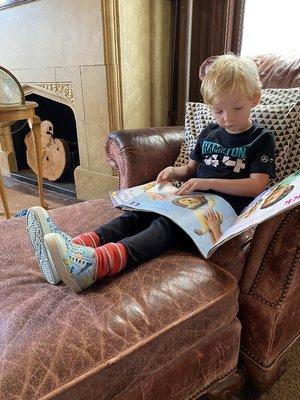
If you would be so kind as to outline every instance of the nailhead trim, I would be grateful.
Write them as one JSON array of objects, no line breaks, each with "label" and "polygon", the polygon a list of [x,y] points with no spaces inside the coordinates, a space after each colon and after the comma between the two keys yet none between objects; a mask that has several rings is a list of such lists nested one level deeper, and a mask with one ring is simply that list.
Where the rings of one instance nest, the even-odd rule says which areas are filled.
[{"label": "nailhead trim", "polygon": [[268,259],[272,252],[275,244],[279,237],[282,232],[291,219],[295,216],[297,210],[291,210],[285,217],[276,230],[268,247],[262,262],[249,291],[249,295],[253,297],[274,309],[279,309],[282,305],[287,295],[288,290],[290,286],[298,264],[300,259],[300,246],[296,247],[293,257],[292,263],[283,286],[281,293],[277,302],[271,302],[263,297],[261,294],[255,292],[256,289],[262,274],[266,268]]},{"label": "nailhead trim", "polygon": [[240,349],[251,358],[258,364],[263,367],[268,368],[278,360],[285,352],[292,343],[299,337],[300,337],[300,333],[296,334],[282,350],[275,360],[269,364],[266,363],[256,356],[244,346],[243,347],[242,345]]}]

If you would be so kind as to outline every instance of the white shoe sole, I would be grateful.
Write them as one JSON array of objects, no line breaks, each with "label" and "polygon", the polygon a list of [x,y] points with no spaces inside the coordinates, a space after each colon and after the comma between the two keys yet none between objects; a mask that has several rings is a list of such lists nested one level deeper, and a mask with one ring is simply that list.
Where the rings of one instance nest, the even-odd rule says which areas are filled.
[{"label": "white shoe sole", "polygon": [[61,278],[54,265],[53,261],[47,251],[44,240],[45,235],[51,232],[48,225],[46,221],[48,214],[42,207],[31,207],[27,214],[27,230],[30,241],[36,256],[38,260],[41,271],[47,281],[51,284],[57,284],[61,282]]},{"label": "white shoe sole", "polygon": [[82,291],[81,287],[77,283],[67,268],[65,264],[63,259],[65,254],[62,249],[66,250],[66,246],[64,240],[57,234],[45,235],[44,239],[47,250],[51,256],[52,260],[55,265],[58,272],[62,280],[74,293],[78,293]]}]

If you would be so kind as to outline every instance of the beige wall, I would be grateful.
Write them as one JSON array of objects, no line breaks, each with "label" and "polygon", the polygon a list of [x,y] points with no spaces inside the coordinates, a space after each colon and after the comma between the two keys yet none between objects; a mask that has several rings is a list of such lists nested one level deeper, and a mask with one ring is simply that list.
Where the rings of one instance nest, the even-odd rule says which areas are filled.
[{"label": "beige wall", "polygon": [[171,0],[36,0],[0,11],[0,64],[13,72],[22,84],[29,85],[31,91],[39,85],[66,83],[72,87],[72,101],[69,105],[74,111],[77,127],[80,161],[80,166],[75,169],[76,192],[79,198],[85,199],[105,196],[108,190],[114,189],[118,182],[106,160],[104,145],[109,131],[116,128],[130,128],[166,125],[167,121],[169,86],[169,58],[170,44]]},{"label": "beige wall", "polygon": [[[6,40],[1,40],[0,53],[0,64],[12,71],[22,84],[27,84],[34,88],[35,84],[51,83],[56,92],[55,84],[68,83],[72,88],[72,101],[69,105],[74,111],[77,129],[80,158],[80,166],[75,169],[75,179],[77,196],[82,199],[103,197],[107,191],[115,188],[117,183],[116,178],[112,176],[112,171],[105,158],[104,144],[110,128],[108,114],[108,100],[106,76],[106,67],[104,59],[102,0],[38,0],[6,9],[0,10],[0,37]],[[89,181],[89,188],[87,191],[87,181]],[[50,91],[48,95],[53,99]]]},{"label": "beige wall", "polygon": [[48,67],[86,65],[103,64],[103,40],[102,29],[101,0],[38,0],[2,10],[0,10],[0,36],[1,40],[0,59],[0,65],[4,65],[9,69]]},{"label": "beige wall", "polygon": [[124,128],[132,128],[167,125],[167,119],[169,88],[171,14],[171,1],[161,0],[119,0],[120,36],[120,55],[122,90],[123,120]]}]

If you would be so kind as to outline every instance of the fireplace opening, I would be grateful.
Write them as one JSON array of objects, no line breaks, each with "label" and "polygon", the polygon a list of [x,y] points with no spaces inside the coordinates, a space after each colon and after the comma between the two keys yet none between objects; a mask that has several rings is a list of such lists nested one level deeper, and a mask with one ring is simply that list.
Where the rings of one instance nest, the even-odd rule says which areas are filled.
[{"label": "fireplace opening", "polygon": [[[43,160],[44,172],[43,186],[48,189],[70,195],[75,196],[74,170],[79,164],[79,155],[77,135],[75,116],[72,109],[67,105],[36,94],[30,94],[25,96],[27,101],[34,101],[38,103],[36,113],[40,118],[42,122],[42,145],[44,152]],[[12,135],[18,170],[17,172],[12,172],[12,176],[20,180],[37,185],[37,179],[36,175],[29,166],[30,161],[26,158],[31,155],[26,152],[30,130],[29,126],[25,120],[14,123],[11,127]],[[35,153],[32,160],[35,164]]]}]

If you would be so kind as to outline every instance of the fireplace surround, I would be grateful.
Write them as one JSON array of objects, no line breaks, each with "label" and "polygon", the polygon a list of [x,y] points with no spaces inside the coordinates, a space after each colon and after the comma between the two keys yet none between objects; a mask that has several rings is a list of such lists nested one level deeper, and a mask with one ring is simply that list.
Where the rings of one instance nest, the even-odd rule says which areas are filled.
[{"label": "fireplace surround", "polygon": [[[39,0],[0,10],[0,37],[5,37],[0,50],[1,64],[13,73],[21,83],[27,95],[33,93],[65,104],[73,110],[76,122],[80,163],[74,172],[77,197],[82,200],[107,197],[107,192],[117,188],[118,181],[113,171],[106,161],[105,144],[108,133],[115,130],[138,128],[142,126],[162,126],[167,124],[169,90],[169,50],[171,30],[171,2],[112,0],[89,0],[88,6],[82,6],[82,1]],[[1,148],[8,154],[7,143]],[[0,161],[3,157],[3,150],[0,156]]]},{"label": "fireplace surround", "polygon": [[[56,191],[69,195],[75,196],[74,171],[76,167],[80,165],[79,159],[78,142],[75,115],[70,103],[65,99],[61,99],[45,90],[41,91],[37,86],[27,86],[26,93],[26,101],[35,101],[38,105],[36,113],[42,121],[41,130],[41,137],[43,152],[43,165],[44,187]],[[35,163],[33,156],[32,137],[30,134],[30,128],[25,121],[19,121],[11,125],[11,137],[9,141],[11,145],[9,149],[10,157],[10,172],[13,177],[26,182],[36,184],[37,181],[35,173],[30,169]],[[66,86],[64,89],[72,101],[70,87]]]},{"label": "fireplace surround", "polygon": [[[89,156],[89,149],[94,149],[96,146],[85,144],[92,138],[88,138],[87,132],[88,126],[87,120],[90,118],[89,112],[92,110],[86,110],[75,103],[80,103],[80,99],[75,98],[81,94],[74,92],[74,90],[72,81],[63,81],[61,82],[28,82],[22,84],[26,99],[31,98],[33,94],[38,98],[44,98],[66,106],[73,111],[77,134],[76,142],[77,141],[80,156],[80,164],[75,168],[74,173],[77,197],[83,199],[88,197],[87,193],[80,193],[85,191],[86,182],[83,182],[84,187],[81,191],[81,184],[80,180],[81,174],[87,175],[90,167]],[[16,151],[15,151],[12,138],[6,141],[11,145],[6,149],[10,154],[10,170],[15,173],[17,163]],[[107,168],[107,174],[111,171]],[[34,100],[39,103],[38,99]],[[115,179],[113,176],[113,183]]]}]

